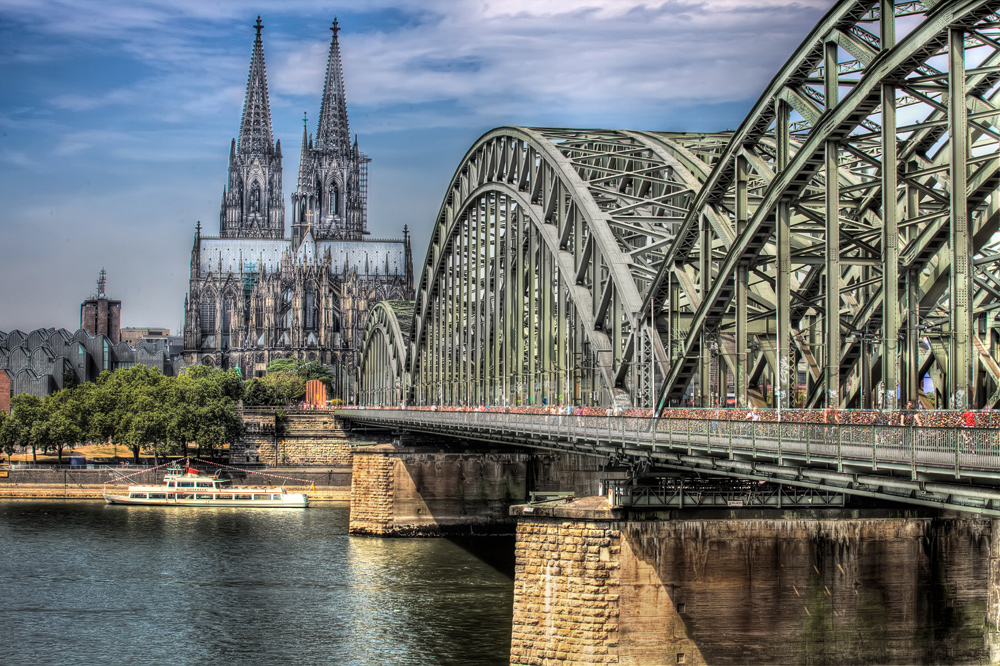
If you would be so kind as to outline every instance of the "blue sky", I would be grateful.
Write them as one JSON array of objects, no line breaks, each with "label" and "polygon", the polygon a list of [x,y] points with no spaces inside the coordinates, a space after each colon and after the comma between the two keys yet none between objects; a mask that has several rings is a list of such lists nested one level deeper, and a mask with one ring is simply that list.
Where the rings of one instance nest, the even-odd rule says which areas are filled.
[{"label": "blue sky", "polygon": [[217,233],[220,201],[227,174],[230,141],[238,134],[257,14],[261,14],[273,129],[283,148],[286,215],[298,168],[303,111],[309,114],[309,133],[315,133],[333,17],[338,16],[351,131],[371,160],[369,229],[375,237],[399,237],[404,223],[414,232],[415,272],[421,271],[430,230],[449,180],[467,149],[485,131],[503,125],[590,127],[678,131],[735,129],[769,80],[833,2],[829,0],[706,0],[702,2],[638,0],[373,0],[334,3],[299,0],[266,3],[190,0],[0,0],[0,330],[79,326],[79,303],[93,293],[100,268],[108,270],[108,294],[123,301],[123,326],[180,328],[188,282],[191,243],[198,219],[209,233]]}]

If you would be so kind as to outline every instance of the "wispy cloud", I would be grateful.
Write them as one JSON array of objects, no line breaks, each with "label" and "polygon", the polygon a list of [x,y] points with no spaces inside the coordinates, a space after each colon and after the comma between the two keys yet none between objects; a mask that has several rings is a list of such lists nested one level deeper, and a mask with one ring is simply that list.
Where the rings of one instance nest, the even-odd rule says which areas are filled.
[{"label": "wispy cloud", "polygon": [[[498,125],[598,126],[672,130],[734,128],[742,119],[740,109],[750,103],[834,0],[349,0],[333,6],[318,0],[285,0],[261,6],[274,131],[285,149],[285,202],[294,186],[303,110],[314,132],[330,42],[329,23],[338,13],[351,126],[372,158],[372,229],[380,236],[409,224],[418,239],[437,213],[443,191],[462,154],[481,132]],[[129,325],[176,325],[183,297],[191,229],[198,218],[211,228],[226,175],[229,140],[238,133],[257,12],[238,0],[0,0],[0,80],[5,81],[0,106],[0,283],[19,282],[16,299],[1,297],[0,314],[17,313],[22,328],[65,322],[83,293],[52,299],[80,280],[53,281],[37,257],[60,262],[67,274],[89,278],[105,263],[131,296],[125,314]],[[39,239],[56,241],[57,253]]]}]

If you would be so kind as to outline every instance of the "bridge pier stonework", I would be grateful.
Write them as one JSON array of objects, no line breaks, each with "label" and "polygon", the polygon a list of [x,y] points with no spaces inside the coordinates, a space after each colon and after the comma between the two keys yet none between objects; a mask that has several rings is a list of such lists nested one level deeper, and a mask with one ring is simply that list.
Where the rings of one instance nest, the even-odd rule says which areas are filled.
[{"label": "bridge pier stonework", "polygon": [[451,534],[487,534],[514,533],[514,523],[508,511],[512,504],[525,501],[527,472],[530,455],[526,453],[452,453],[382,445],[356,448],[353,458],[349,533],[377,536],[439,536]]},{"label": "bridge pier stonework", "polygon": [[517,506],[515,597],[510,663],[514,665],[591,664],[775,664],[914,663],[997,664],[1000,608],[1000,522],[955,513],[927,517],[884,510],[702,512],[662,513],[652,520],[609,508],[602,497],[561,504]]},{"label": "bridge pier stonework", "polygon": [[988,563],[989,568],[988,581],[986,621],[986,632],[989,663],[993,665],[1000,664],[1000,519],[992,519]]},{"label": "bridge pier stonework", "polygon": [[454,452],[420,444],[412,446],[397,443],[354,447],[352,470],[350,533],[377,536],[438,536],[452,534],[514,534],[515,518],[510,515],[510,507],[528,500],[531,492],[589,495],[597,492],[600,478],[609,475],[601,470],[601,459],[583,455],[510,449],[479,450],[460,447]]}]

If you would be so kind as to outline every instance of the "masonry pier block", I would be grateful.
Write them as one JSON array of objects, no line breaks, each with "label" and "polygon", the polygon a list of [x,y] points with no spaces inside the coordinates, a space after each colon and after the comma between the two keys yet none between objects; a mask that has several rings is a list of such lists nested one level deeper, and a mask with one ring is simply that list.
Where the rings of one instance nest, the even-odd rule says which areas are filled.
[{"label": "masonry pier block", "polygon": [[651,518],[610,510],[604,498],[594,497],[567,503],[512,507],[517,518],[515,592],[510,664],[548,666],[559,664],[701,665],[750,664],[997,664],[1000,617],[1000,551],[995,534],[1000,522],[963,514],[923,516],[885,510],[786,512],[776,510],[667,513]]},{"label": "masonry pier block", "polygon": [[350,533],[380,536],[436,536],[452,534],[511,534],[514,530],[514,521],[509,512],[510,506],[526,500],[526,483],[529,455],[524,453],[447,453],[413,450],[400,450],[389,444],[357,448],[354,452],[352,474]]}]

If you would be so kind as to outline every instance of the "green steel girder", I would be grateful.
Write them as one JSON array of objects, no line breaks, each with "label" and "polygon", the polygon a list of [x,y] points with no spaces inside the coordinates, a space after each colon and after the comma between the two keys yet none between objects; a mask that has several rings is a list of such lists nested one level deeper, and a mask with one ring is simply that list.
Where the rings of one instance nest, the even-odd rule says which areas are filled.
[{"label": "green steel girder", "polygon": [[398,406],[403,402],[408,383],[405,364],[408,334],[414,307],[413,301],[380,301],[371,308],[366,322],[360,362],[360,404]]},{"label": "green steel girder", "polygon": [[[752,383],[769,375],[785,407],[792,401],[800,358],[808,369],[804,405],[869,406],[874,382],[901,387],[902,400],[916,400],[930,342],[937,350],[930,356],[945,406],[994,403],[1000,394],[992,320],[1000,288],[978,256],[993,249],[1000,209],[1000,0],[971,0],[929,3],[869,0],[837,2],[775,76],[737,132],[698,134],[597,130],[498,128],[479,138],[458,166],[439,212],[421,277],[404,362],[393,372],[411,404],[538,403],[618,404],[662,407],[691,393],[725,397],[729,371],[740,404],[764,392]],[[930,339],[923,334],[932,313],[947,313],[947,321]],[[897,392],[886,390],[886,408]]]},{"label": "green steel girder", "polygon": [[[721,339],[736,332],[736,348],[746,345],[746,332],[725,327],[726,317],[741,323],[749,315],[737,292],[747,288],[744,265],[757,264],[755,274],[776,287],[768,313],[774,323],[777,375],[775,383],[790,404],[795,357],[823,359],[808,404],[857,405],[859,381],[847,393],[844,378],[859,374],[864,356],[844,332],[860,331],[878,340],[883,350],[874,378],[903,387],[903,399],[915,399],[915,341],[904,339],[903,383],[897,371],[897,335],[913,338],[922,313],[912,306],[911,290],[921,302],[920,280],[905,280],[907,273],[946,275],[949,285],[932,304],[952,313],[948,403],[959,407],[973,396],[972,296],[975,285],[966,266],[997,228],[989,210],[996,207],[1000,56],[996,1],[950,2],[923,8],[884,1],[837,3],[777,75],[725,149],[681,224],[645,304],[656,314],[669,312],[672,277],[685,267],[695,283],[710,285],[701,294],[677,361],[669,366],[658,397],[661,406],[680,399],[704,367],[702,331],[718,331]],[[708,210],[724,216],[732,232],[707,237],[700,221]],[[891,13],[909,16],[906,36],[897,42],[894,21],[880,21]],[[810,326],[823,328],[821,343],[807,343],[796,332]],[[724,256],[705,261],[704,246],[729,247]],[[883,307],[882,292],[890,285],[898,291],[890,307]],[[958,260],[957,272],[943,266],[942,254]],[[885,391],[890,409],[895,391]],[[698,271],[711,271],[711,278],[697,277]],[[895,121],[905,106],[906,122]]]},{"label": "green steel girder", "polygon": [[594,130],[500,128],[484,135],[469,151],[456,172],[438,217],[418,291],[409,362],[414,404],[562,402],[586,404],[633,403],[636,396],[651,394],[652,373],[634,371],[630,342],[637,330],[645,344],[638,355],[645,369],[667,360],[659,336],[652,333],[655,324],[639,318],[643,293],[647,290],[672,239],[674,222],[682,216],[727,135],[672,135]]}]

